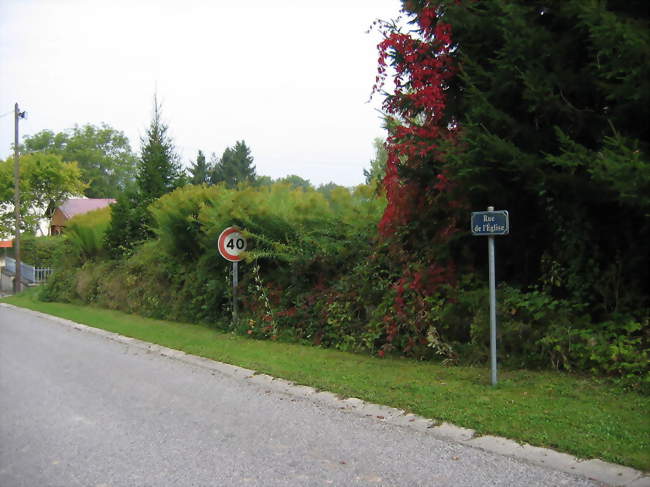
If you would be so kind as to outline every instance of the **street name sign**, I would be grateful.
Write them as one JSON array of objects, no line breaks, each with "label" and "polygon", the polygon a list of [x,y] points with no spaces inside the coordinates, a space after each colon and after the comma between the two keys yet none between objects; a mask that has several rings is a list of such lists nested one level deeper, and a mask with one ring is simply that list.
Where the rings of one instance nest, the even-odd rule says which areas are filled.
[{"label": "street name sign", "polygon": [[477,236],[490,236],[509,235],[509,216],[508,211],[504,210],[500,211],[492,211],[472,212],[471,217],[471,227],[472,235]]}]

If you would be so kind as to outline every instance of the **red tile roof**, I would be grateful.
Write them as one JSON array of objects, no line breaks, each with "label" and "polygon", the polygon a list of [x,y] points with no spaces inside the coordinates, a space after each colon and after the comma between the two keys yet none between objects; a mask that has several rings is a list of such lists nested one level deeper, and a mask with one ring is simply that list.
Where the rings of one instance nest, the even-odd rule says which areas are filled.
[{"label": "red tile roof", "polygon": [[76,215],[85,213],[105,207],[115,202],[115,199],[109,199],[90,198],[86,199],[67,199],[59,208],[68,219]]}]

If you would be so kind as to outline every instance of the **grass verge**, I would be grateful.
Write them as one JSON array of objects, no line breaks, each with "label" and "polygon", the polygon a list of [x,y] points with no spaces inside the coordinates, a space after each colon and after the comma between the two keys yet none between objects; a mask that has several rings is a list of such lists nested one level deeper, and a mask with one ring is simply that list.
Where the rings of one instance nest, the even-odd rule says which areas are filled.
[{"label": "grass verge", "polygon": [[229,334],[219,333],[204,326],[148,319],[115,311],[68,304],[39,302],[33,291],[1,300],[8,303],[65,318],[81,323],[212,359],[244,367],[321,389],[403,409],[427,417],[474,429],[480,434],[492,434],[562,451],[584,458],[599,458],[650,472],[650,397],[627,391],[606,381],[549,371],[501,370],[499,386],[489,386],[489,369],[474,367],[445,367],[435,363],[373,357],[293,344],[253,340]]}]

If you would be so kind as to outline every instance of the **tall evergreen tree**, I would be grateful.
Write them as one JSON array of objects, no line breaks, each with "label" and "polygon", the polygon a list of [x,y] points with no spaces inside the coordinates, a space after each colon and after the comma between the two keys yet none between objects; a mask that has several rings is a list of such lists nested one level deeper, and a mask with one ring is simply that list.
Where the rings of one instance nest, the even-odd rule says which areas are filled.
[{"label": "tall evergreen tree", "polygon": [[177,186],[182,173],[173,143],[167,133],[169,127],[161,120],[161,108],[155,95],[154,102],[153,117],[146,135],[142,140],[141,156],[138,165],[136,180],[140,195],[143,201],[150,202],[171,191]]},{"label": "tall evergreen tree", "polygon": [[215,163],[210,176],[210,180],[212,184],[223,182],[231,189],[242,183],[254,184],[256,175],[251,152],[244,140],[236,142],[234,147],[226,148],[221,158]]},{"label": "tall evergreen tree", "polygon": [[209,171],[210,169],[206,160],[205,156],[201,150],[199,150],[197,156],[196,160],[189,169],[190,175],[190,183],[195,185],[204,184],[209,181]]},{"label": "tall evergreen tree", "polygon": [[180,167],[173,143],[167,134],[168,126],[161,121],[161,109],[155,95],[153,117],[146,135],[142,140],[141,156],[138,165],[136,177],[136,187],[128,190],[119,196],[111,211],[111,220],[105,236],[105,245],[111,256],[118,257],[131,251],[135,245],[153,236],[151,228],[152,220],[148,207],[153,201],[174,189],[185,181],[185,177]]}]

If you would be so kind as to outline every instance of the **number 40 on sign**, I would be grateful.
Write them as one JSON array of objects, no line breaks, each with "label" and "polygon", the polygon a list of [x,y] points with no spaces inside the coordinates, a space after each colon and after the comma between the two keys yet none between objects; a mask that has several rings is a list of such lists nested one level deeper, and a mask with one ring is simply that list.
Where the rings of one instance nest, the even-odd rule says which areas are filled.
[{"label": "number 40 on sign", "polygon": [[227,227],[220,235],[218,241],[218,248],[221,255],[223,257],[227,260],[233,262],[239,262],[243,258],[241,254],[246,250],[247,244],[246,240],[241,233],[240,229],[236,227]]}]

